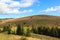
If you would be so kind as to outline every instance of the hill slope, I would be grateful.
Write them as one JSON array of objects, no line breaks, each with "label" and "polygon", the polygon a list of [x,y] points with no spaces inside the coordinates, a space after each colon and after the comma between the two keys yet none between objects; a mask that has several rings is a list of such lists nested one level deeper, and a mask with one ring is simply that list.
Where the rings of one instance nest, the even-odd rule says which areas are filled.
[{"label": "hill slope", "polygon": [[27,25],[34,25],[32,26],[38,25],[51,26],[60,26],[60,17],[59,16],[55,16],[43,15],[35,15],[37,16],[32,16],[20,18],[10,19],[2,21],[0,24],[4,24],[13,23],[25,23]]}]

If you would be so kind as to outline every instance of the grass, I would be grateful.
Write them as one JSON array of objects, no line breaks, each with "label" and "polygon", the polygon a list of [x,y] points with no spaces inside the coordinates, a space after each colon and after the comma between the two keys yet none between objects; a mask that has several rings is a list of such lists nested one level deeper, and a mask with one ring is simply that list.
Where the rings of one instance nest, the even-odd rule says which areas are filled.
[{"label": "grass", "polygon": [[21,37],[20,40],[29,40],[25,37]]},{"label": "grass", "polygon": [[[31,37],[24,37],[27,38],[29,40],[60,40],[59,38],[52,37],[44,35],[32,34]],[[11,34],[1,33],[0,34],[0,40],[19,40],[23,37],[25,36],[20,36]]]},{"label": "grass", "polygon": [[37,38],[43,40],[60,40],[60,38],[57,38],[44,35],[34,34],[32,34],[33,39],[34,38]]},{"label": "grass", "polygon": [[34,38],[30,37],[21,36],[9,34],[9,35],[5,33],[0,33],[0,40],[21,40],[21,38],[24,38],[22,40],[26,40],[24,39],[29,40],[38,40],[38,38]]},{"label": "grass", "polygon": [[19,40],[20,37],[16,35],[11,35],[13,34],[9,35],[4,33],[0,33],[0,40]]}]

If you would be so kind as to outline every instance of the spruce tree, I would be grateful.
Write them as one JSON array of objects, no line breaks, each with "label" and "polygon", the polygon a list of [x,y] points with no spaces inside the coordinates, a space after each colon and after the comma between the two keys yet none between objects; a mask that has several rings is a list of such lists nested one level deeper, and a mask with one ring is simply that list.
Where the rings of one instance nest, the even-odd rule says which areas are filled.
[{"label": "spruce tree", "polygon": [[11,25],[8,25],[10,26],[6,26],[8,27],[7,30],[8,34],[11,34]]},{"label": "spruce tree", "polygon": [[17,28],[16,34],[18,35],[22,35],[22,28],[18,23]]}]

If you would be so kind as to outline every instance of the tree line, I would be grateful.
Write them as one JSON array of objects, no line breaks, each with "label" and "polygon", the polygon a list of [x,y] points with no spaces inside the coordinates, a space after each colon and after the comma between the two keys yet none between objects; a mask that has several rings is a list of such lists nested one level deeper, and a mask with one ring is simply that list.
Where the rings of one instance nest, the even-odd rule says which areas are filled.
[{"label": "tree line", "polygon": [[[23,25],[19,24],[17,24],[16,34],[14,31],[13,34],[26,36],[31,36],[31,32],[32,33],[38,34],[51,36],[60,38],[60,28],[56,27],[53,27],[49,28],[51,27],[41,26],[37,26],[39,27],[35,26],[30,27],[28,26],[24,27]],[[9,26],[4,26],[3,28],[3,32],[7,31],[8,34],[12,34],[11,31],[12,31],[11,28],[12,28],[11,25],[7,25]]]},{"label": "tree line", "polygon": [[46,35],[56,37],[60,38],[60,28],[56,27],[51,27],[51,28],[44,26],[39,26],[41,27],[33,28],[32,29],[33,33],[38,34]]},{"label": "tree line", "polygon": [[[12,28],[11,25],[8,25],[3,27],[3,31],[2,32],[7,32],[7,34],[16,34],[16,35],[30,36],[31,35],[31,30],[30,27],[27,26],[25,27],[22,25],[20,24],[15,25],[17,26],[16,32],[15,32],[14,31],[12,32],[11,28]],[[26,28],[26,29],[25,29]]]}]

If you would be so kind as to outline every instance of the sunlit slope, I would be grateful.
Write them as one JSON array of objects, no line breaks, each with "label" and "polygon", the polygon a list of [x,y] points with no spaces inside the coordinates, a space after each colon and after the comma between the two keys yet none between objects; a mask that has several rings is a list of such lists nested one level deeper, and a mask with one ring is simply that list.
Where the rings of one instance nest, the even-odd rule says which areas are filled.
[{"label": "sunlit slope", "polygon": [[60,17],[59,16],[55,16],[43,15],[34,15],[36,16],[32,16],[20,18],[11,19],[5,20],[1,22],[0,23],[0,24],[4,24],[13,23],[25,23],[27,25],[39,25],[52,26],[60,26]]}]

